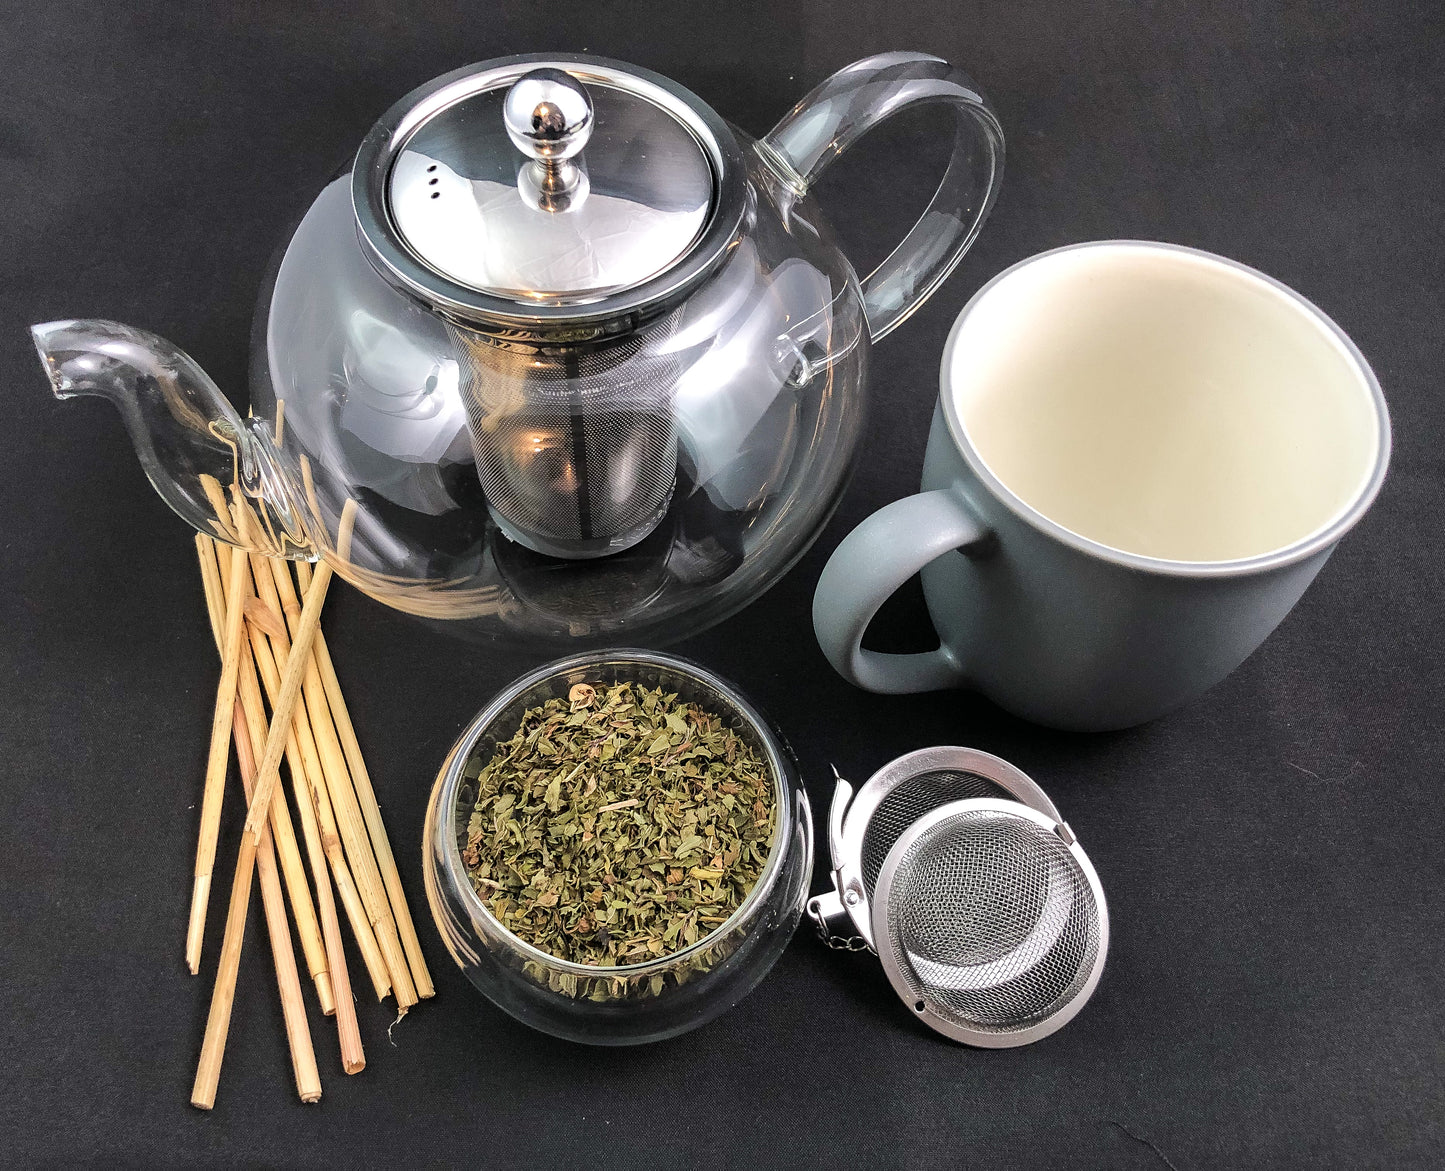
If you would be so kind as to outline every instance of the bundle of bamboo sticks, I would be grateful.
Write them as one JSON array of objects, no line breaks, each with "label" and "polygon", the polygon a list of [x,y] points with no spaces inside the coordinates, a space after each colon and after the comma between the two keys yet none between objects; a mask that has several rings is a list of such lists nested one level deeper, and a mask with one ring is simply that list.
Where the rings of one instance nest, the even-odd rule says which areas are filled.
[{"label": "bundle of bamboo sticks", "polygon": [[[258,874],[298,1096],[305,1102],[319,1101],[321,1085],[291,939],[287,900],[322,1013],[336,1018],[343,1070],[359,1073],[365,1061],[345,959],[334,886],[377,998],[394,995],[399,1014],[434,993],[373,789],[318,619],[332,573],[324,562],[315,569],[286,561],[249,553],[200,535],[195,542],[212,629],[222,662],[203,797],[186,957],[191,973],[198,972],[231,741],[248,804],[217,974],[191,1101],[203,1110],[213,1107],[231,1012],[254,870]],[[254,515],[238,493],[217,526],[221,535],[247,545]],[[279,775],[285,760],[311,875],[309,880]],[[347,540],[353,516],[343,513],[339,546]]]}]

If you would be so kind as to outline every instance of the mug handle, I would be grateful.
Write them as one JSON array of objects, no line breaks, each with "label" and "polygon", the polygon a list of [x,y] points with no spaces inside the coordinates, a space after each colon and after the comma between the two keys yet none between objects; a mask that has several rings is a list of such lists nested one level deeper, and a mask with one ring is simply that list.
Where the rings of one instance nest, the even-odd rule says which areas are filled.
[{"label": "mug handle", "polygon": [[870,335],[876,341],[903,322],[948,277],[976,237],[995,200],[1002,176],[1004,141],[1000,124],[983,95],[965,74],[938,57],[912,52],[889,52],[858,61],[833,75],[801,100],[758,144],[759,153],[788,187],[801,197],[829,164],[877,124],[903,110],[922,105],[938,105],[952,111],[954,144],[947,170],[928,208],[890,255],[860,283]]},{"label": "mug handle", "polygon": [[967,675],[952,649],[942,644],[933,651],[909,654],[885,653],[862,649],[861,642],[869,624],[885,600],[912,576],[940,555],[985,539],[989,533],[955,489],[940,489],[914,495],[885,506],[858,525],[833,552],[820,577],[814,596],[813,617],[815,635],[827,659],[843,677],[866,690],[886,694],[905,694],[960,686]]}]

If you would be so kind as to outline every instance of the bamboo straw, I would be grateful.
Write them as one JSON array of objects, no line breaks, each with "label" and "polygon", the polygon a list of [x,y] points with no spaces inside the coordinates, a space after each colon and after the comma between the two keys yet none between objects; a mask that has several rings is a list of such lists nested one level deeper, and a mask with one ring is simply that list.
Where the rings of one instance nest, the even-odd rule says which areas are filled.
[{"label": "bamboo straw", "polygon": [[[280,989],[283,1013],[297,1092],[302,1102],[313,1103],[321,1100],[322,1088],[307,1020],[272,843],[273,836],[268,826],[263,828],[256,860],[269,936]],[[254,789],[255,762],[252,746],[260,747],[260,731],[252,732],[242,705],[238,698],[233,716],[238,766],[248,800]]]},{"label": "bamboo straw", "polygon": [[[302,755],[297,745],[293,727],[287,749],[287,759],[306,843],[308,857],[316,886],[316,895],[335,1001],[333,1005],[341,1048],[343,1068],[348,1074],[364,1069],[365,1061],[328,868],[328,863],[317,824],[317,813],[307,785]],[[270,694],[279,691],[279,677],[271,647],[259,630],[251,626],[252,650]]]},{"label": "bamboo straw", "polygon": [[[300,775],[305,778],[311,806],[316,816],[322,849],[331,866],[347,916],[379,1000],[391,991],[389,970],[374,935],[369,918],[344,855],[317,748],[310,713],[303,700],[298,705],[293,731],[302,764]],[[273,687],[271,680],[280,677],[272,660],[289,660],[290,645],[288,637],[271,638],[266,652],[256,652],[265,678],[269,666],[268,691]],[[253,570],[258,590],[264,605],[279,609],[279,601],[266,558],[253,555]]]},{"label": "bamboo straw", "polygon": [[193,889],[186,943],[186,960],[192,975],[199,971],[200,957],[220,820],[223,788],[231,741],[231,723],[237,688],[242,636],[244,599],[249,591],[249,580],[242,567],[233,563],[227,589],[227,597],[235,600],[226,623],[222,659],[222,670],[215,703],[210,748],[204,786]]},{"label": "bamboo straw", "polygon": [[[322,852],[331,865],[335,883],[378,1000],[384,999],[392,990],[389,969],[374,936],[370,920],[346,862],[326,789],[322,768],[303,699],[297,703],[287,747],[288,757],[297,791],[297,805],[315,814]],[[275,663],[287,661],[290,639],[284,635],[278,640],[253,640],[253,652],[274,708],[279,695],[280,672]],[[286,624],[279,616],[279,602],[265,556],[251,553],[250,562],[264,602],[274,614],[265,625],[285,632]],[[218,542],[214,546],[224,568],[232,555],[245,559],[247,555]],[[359,1070],[364,1063],[357,1034],[355,1049],[342,1057]],[[330,967],[344,963],[344,952],[327,944]],[[307,791],[303,806],[301,778]],[[339,990],[330,1010],[341,1001]],[[345,1028],[345,1022],[338,1022],[338,1028]]]},{"label": "bamboo straw", "polygon": [[[321,1097],[321,1085],[303,1003],[282,891],[277,871],[272,833],[263,835],[256,859],[262,894],[297,1091],[303,1101],[314,1102]],[[210,539],[198,534],[196,543],[208,613],[218,653],[224,651],[225,605]],[[248,721],[245,702],[238,698],[233,716],[233,731],[240,775],[248,799],[254,779],[254,751],[260,748],[261,726]],[[243,657],[241,672],[243,694],[247,676],[255,687],[254,666]]]},{"label": "bamboo straw", "polygon": [[[307,847],[307,852],[316,886],[317,902],[335,999],[334,1007],[344,1069],[348,1074],[358,1072],[366,1065],[359,1031],[337,913],[328,872],[328,861],[317,822],[317,813],[306,779],[305,758],[298,747],[294,724],[287,745],[287,760]],[[280,676],[275,664],[272,646],[256,627],[250,628],[253,655],[270,695],[279,693]],[[384,969],[378,953],[376,962]]]},{"label": "bamboo straw", "polygon": [[[424,958],[371,781],[323,632],[317,631],[314,648],[326,694],[357,796],[410,967],[415,988],[420,999],[435,996],[435,989]],[[302,592],[309,588],[310,566],[300,561],[295,567]]]},{"label": "bamboo straw", "polygon": [[243,833],[229,904],[223,947],[212,996],[200,1058],[191,1096],[192,1105],[207,1110],[213,1109],[234,997],[240,952],[248,909],[251,882],[258,845],[258,837]]},{"label": "bamboo straw", "polygon": [[[327,954],[284,797],[278,790],[271,808],[272,831],[306,960],[324,1015],[333,1015],[335,1008]],[[219,652],[223,635],[226,608],[216,560],[221,549],[208,537],[197,535],[196,545],[211,623]],[[247,716],[253,740],[259,741],[266,726],[266,717],[254,657],[243,653],[238,682],[239,697]],[[261,743],[253,743],[253,755],[261,750]],[[247,611],[256,600],[253,596],[246,601]],[[229,567],[230,551],[227,547],[224,557]]]},{"label": "bamboo straw", "polygon": [[[323,563],[313,578],[295,634],[293,649],[286,665],[279,694],[273,706],[273,716],[247,814],[232,889],[221,955],[191,1101],[205,1110],[213,1106],[229,1025],[257,850],[275,788],[291,722],[300,693],[311,644],[331,578],[330,568]],[[242,618],[243,596],[238,587],[228,614],[228,629]],[[232,557],[232,578],[237,577],[236,557]]]},{"label": "bamboo straw", "polygon": [[245,833],[257,836],[266,816],[266,807],[279,776],[279,765],[284,752],[288,728],[300,695],[313,640],[332,575],[330,568],[323,563],[315,574],[299,619],[292,631],[292,649],[283,673],[280,694],[274,704],[273,719],[267,738],[265,754],[258,768],[257,794],[266,797],[266,803],[259,806],[253,800],[246,820]]},{"label": "bamboo straw", "polygon": [[[323,924],[328,952],[334,956],[332,974],[337,999],[336,1018],[343,1071],[350,1076],[360,1072],[367,1066],[344,956],[343,942],[338,918],[328,881],[323,904]],[[314,865],[325,875],[326,860],[318,845]]]},{"label": "bamboo straw", "polygon": [[[306,704],[320,756],[326,784],[347,857],[390,976],[398,1007],[403,1014],[418,998],[367,833],[329,707],[314,648],[303,685]],[[271,559],[269,566],[288,623],[296,623],[298,601],[287,563]]]},{"label": "bamboo straw", "polygon": [[198,478],[206,495],[216,514],[215,524],[221,537],[232,544],[239,544],[237,534],[231,523],[231,515],[224,491],[215,477],[202,473]]}]

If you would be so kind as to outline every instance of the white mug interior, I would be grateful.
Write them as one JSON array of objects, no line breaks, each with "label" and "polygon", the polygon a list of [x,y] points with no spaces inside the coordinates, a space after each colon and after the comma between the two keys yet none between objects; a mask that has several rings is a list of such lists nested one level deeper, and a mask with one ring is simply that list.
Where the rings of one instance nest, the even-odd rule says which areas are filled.
[{"label": "white mug interior", "polygon": [[1254,559],[1306,543],[1338,525],[1378,487],[1388,446],[1388,422],[1373,374],[1346,337],[1320,311],[1280,284],[1246,267],[1195,250],[1140,242],[1111,242],[1070,247],[1030,259],[995,278],[962,313],[945,354],[945,410],[992,476],[1028,508],[1083,540],[1137,557],[1193,564]]}]

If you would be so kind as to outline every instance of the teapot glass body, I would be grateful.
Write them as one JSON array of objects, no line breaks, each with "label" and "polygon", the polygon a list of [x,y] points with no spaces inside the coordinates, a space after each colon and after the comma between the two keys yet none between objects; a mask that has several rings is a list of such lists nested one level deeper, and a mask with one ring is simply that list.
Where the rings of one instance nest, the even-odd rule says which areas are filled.
[{"label": "teapot glass body", "polygon": [[499,630],[560,638],[680,636],[719,620],[763,592],[806,549],[836,506],[864,421],[868,331],[857,281],[810,197],[794,195],[754,154],[748,168],[748,206],[739,235],[722,266],[681,304],[632,332],[599,342],[543,346],[499,338],[438,314],[381,278],[358,244],[347,177],[329,185],[302,219],[260,309],[251,398],[258,415],[283,415],[282,458],[310,469],[313,512],[323,535],[337,533],[349,499],[357,518],[340,572],[367,592],[398,609],[429,617],[491,620]]},{"label": "teapot glass body", "polygon": [[[655,646],[700,631],[757,598],[804,553],[836,507],[864,425],[869,343],[902,322],[954,268],[989,212],[1002,171],[1002,136],[987,104],[964,75],[936,57],[892,52],[847,67],[806,97],[764,139],[753,141],[680,87],[644,70],[587,57],[521,57],[462,69],[414,91],[377,124],[349,173],[326,186],[301,220],[262,292],[252,347],[251,420],[241,420],[202,372],[169,342],[110,322],[57,322],[34,330],[57,394],[102,393],[120,406],[148,475],[168,503],[205,533],[277,554],[326,559],[339,574],[387,605],[483,638],[585,645],[618,640]],[[836,243],[808,187],[825,167],[878,121],[917,105],[936,112],[955,149],[931,205],[884,263],[861,281]],[[478,104],[507,93],[507,141]],[[468,305],[463,276],[484,290]]]}]

